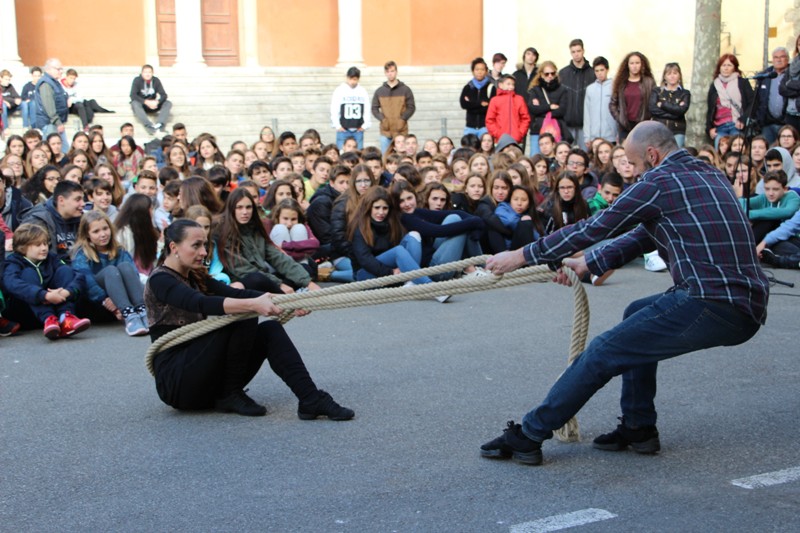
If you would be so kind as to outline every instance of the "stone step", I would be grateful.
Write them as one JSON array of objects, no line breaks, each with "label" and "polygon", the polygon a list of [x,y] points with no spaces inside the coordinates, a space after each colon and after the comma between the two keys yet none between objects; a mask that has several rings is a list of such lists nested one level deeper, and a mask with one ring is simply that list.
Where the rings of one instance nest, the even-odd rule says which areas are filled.
[{"label": "stone step", "polygon": [[[271,126],[277,121],[278,131],[290,130],[299,135],[308,128],[315,128],[322,134],[324,142],[333,142],[335,135],[328,121],[331,92],[343,81],[345,69],[275,68],[208,68],[187,70],[176,68],[160,68],[155,72],[163,82],[173,104],[173,112],[168,123],[181,122],[187,125],[190,135],[206,132],[214,133],[223,148],[240,139],[252,144],[265,124]],[[470,80],[468,67],[464,66],[401,68],[401,79],[414,90],[417,111],[410,122],[411,129],[420,139],[439,138],[442,134],[442,119],[446,119],[448,135],[458,141],[464,124],[464,111],[460,109],[458,101],[462,86]],[[120,124],[127,122],[137,124],[137,140],[147,141],[143,128],[136,123],[129,104],[130,81],[138,74],[137,69],[118,67],[83,67],[78,69],[81,94],[95,99],[104,107],[115,110],[116,114],[97,114],[94,120],[105,127],[107,137],[114,141]],[[382,67],[362,69],[361,83],[371,95],[385,80]],[[378,124],[373,120],[373,128],[364,136],[368,144],[378,144]],[[22,131],[21,117],[11,116],[10,127],[15,134]],[[80,127],[79,122],[71,117],[70,135]],[[18,75],[15,85],[20,89],[27,79]]]}]

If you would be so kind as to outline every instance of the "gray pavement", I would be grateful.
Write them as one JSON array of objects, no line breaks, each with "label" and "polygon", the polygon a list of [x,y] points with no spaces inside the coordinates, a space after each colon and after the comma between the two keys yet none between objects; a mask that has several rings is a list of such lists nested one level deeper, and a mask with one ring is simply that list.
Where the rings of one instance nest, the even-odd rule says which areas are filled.
[{"label": "gray pavement", "polygon": [[[287,325],[318,385],[358,413],[353,422],[299,421],[295,401],[286,387],[265,367],[250,385],[250,394],[271,409],[268,417],[257,419],[211,413],[180,413],[162,404],[142,363],[148,340],[126,338],[120,325],[97,326],[77,338],[52,343],[36,332],[0,340],[0,531],[543,531],[571,525],[569,514],[596,508],[611,518],[575,528],[581,531],[795,531],[800,530],[800,479],[750,490],[730,484],[735,479],[800,467],[797,445],[798,381],[797,314],[799,289],[776,287],[770,301],[768,325],[745,346],[699,352],[661,364],[658,401],[663,452],[656,457],[592,450],[590,440],[617,424],[619,379],[610,382],[578,415],[584,441],[568,445],[552,440],[544,445],[545,463],[540,468],[480,459],[477,448],[540,401],[565,364],[572,312],[570,290],[549,283],[456,296],[447,304],[425,301],[316,313]],[[592,312],[591,336],[617,323],[627,302],[668,288],[669,276],[645,272],[638,262],[613,275],[603,288],[588,287]],[[800,283],[799,272],[776,271],[781,279]]]}]

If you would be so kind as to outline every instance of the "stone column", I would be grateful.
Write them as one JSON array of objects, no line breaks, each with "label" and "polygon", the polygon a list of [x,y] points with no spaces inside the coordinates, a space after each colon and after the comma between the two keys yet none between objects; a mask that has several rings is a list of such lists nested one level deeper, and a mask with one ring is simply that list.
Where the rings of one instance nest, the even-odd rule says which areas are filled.
[{"label": "stone column", "polygon": [[23,67],[18,51],[17,30],[17,22],[15,8],[15,0],[0,0],[0,28],[0,62],[1,68],[7,68],[13,71],[17,70],[22,71]]},{"label": "stone column", "polygon": [[519,47],[518,12],[518,0],[494,0],[483,2],[483,56],[490,69],[492,68],[492,57],[494,53],[502,52],[508,59],[506,73],[511,72],[521,52]]},{"label": "stone column", "polygon": [[145,49],[145,63],[158,67],[160,64],[158,45],[157,20],[156,2],[145,1],[144,3],[144,31],[145,41],[144,45]]},{"label": "stone column", "polygon": [[176,36],[176,43],[177,53],[175,67],[189,67],[206,66],[202,51],[202,31],[201,8],[201,0],[175,0]]},{"label": "stone column", "polygon": [[240,0],[239,20],[240,36],[240,48],[243,52],[241,56],[243,60],[243,65],[247,67],[259,67],[258,10],[257,0]]},{"label": "stone column", "polygon": [[342,67],[356,66],[363,65],[362,42],[362,4],[361,0],[338,0],[339,38],[339,55],[337,66]]}]

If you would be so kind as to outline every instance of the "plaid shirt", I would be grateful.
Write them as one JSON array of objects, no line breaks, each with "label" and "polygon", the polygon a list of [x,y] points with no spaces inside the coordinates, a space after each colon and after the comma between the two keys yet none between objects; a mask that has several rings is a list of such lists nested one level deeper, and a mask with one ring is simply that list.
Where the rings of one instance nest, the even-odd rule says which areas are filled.
[{"label": "plaid shirt", "polygon": [[675,287],[685,289],[694,297],[731,303],[758,323],[765,323],[769,288],[767,279],[758,262],[752,230],[725,176],[718,170],[692,157],[684,149],[671,154],[658,166],[645,172],[639,181],[624,191],[611,206],[587,220],[579,221],[525,247],[522,251],[529,264],[557,262],[601,240],[619,236],[607,245],[586,254],[587,266],[592,273],[599,274],[620,267],[644,253],[657,249],[662,257],[667,257]]}]

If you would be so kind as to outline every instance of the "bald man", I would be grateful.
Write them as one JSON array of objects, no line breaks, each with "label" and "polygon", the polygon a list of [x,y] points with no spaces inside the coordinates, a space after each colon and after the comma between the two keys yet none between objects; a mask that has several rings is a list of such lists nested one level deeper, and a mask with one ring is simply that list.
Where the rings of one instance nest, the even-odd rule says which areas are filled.
[{"label": "bald man", "polygon": [[[541,443],[574,416],[588,400],[614,376],[622,375],[621,422],[614,431],[595,438],[593,445],[600,450],[621,451],[630,448],[639,453],[653,454],[660,450],[655,404],[657,362],[708,347],[739,345],[751,338],[765,321],[769,285],[756,256],[753,232],[726,177],[718,170],[690,156],[685,150],[679,149],[669,128],[651,120],[636,125],[625,142],[626,155],[642,178],[623,192],[609,208],[520,249],[499,254],[487,260],[487,269],[498,275],[528,264],[564,264],[555,276],[558,283],[570,284],[562,269],[570,268],[580,277],[588,272],[599,275],[622,266],[646,252],[657,250],[669,265],[674,286],[666,292],[635,301],[624,310],[622,323],[595,338],[556,382],[543,402],[524,416],[522,424],[509,423],[502,435],[480,447],[483,458],[512,459],[524,464],[539,465],[542,461]],[[617,237],[614,241],[574,259],[570,256],[602,240]]]},{"label": "bald man", "polygon": [[60,60],[56,58],[46,59],[43,69],[43,75],[35,85],[34,98],[36,105],[36,113],[32,120],[33,127],[41,130],[44,138],[53,133],[58,133],[61,137],[63,146],[69,146],[65,130],[69,110],[67,93],[59,81],[63,70]]}]

